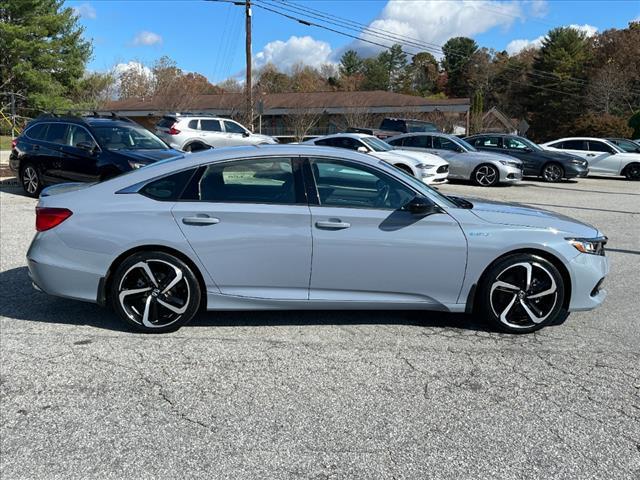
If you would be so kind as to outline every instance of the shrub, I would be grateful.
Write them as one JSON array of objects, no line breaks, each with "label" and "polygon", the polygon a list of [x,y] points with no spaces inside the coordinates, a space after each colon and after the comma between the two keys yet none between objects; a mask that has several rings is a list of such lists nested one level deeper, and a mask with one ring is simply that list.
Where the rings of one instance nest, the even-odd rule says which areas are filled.
[{"label": "shrub", "polygon": [[592,113],[581,116],[574,123],[572,134],[576,136],[601,137],[615,137],[628,138],[633,134],[633,129],[629,127],[624,119],[609,114],[601,113]]}]

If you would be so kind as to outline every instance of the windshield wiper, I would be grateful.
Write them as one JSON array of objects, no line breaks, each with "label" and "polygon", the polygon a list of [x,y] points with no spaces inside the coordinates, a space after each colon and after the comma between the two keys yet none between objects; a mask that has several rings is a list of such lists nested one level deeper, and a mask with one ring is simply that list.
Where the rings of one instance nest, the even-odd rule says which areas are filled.
[{"label": "windshield wiper", "polygon": [[460,197],[454,196],[447,196],[448,199],[461,208],[466,209],[471,209],[475,206],[471,202],[467,200]]}]

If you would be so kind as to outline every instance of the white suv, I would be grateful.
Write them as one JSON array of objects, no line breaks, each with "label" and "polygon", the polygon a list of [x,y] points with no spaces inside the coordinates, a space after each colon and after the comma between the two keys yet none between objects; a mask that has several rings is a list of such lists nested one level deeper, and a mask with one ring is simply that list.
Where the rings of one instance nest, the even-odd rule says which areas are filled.
[{"label": "white suv", "polygon": [[230,119],[210,116],[182,115],[166,115],[158,123],[154,132],[172,148],[189,152],[202,150],[210,148],[264,144],[272,144],[279,143],[273,137],[252,133],[242,125]]}]

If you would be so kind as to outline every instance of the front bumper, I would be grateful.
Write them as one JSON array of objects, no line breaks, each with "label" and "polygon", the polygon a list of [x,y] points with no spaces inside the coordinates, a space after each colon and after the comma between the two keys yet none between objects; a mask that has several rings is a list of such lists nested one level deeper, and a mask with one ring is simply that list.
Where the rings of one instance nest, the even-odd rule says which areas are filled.
[{"label": "front bumper", "polygon": [[424,183],[428,185],[437,184],[444,184],[448,182],[448,176],[449,174],[448,171],[444,173],[422,172],[421,179]]},{"label": "front bumper", "polygon": [[582,178],[588,176],[589,168],[584,166],[573,164],[568,164],[564,166],[565,178]]},{"label": "front bumper", "polygon": [[569,262],[572,280],[572,292],[569,307],[569,311],[584,311],[591,310],[601,305],[607,295],[607,291],[602,288],[603,281],[609,272],[610,267],[608,258],[606,256],[587,254],[581,253]]},{"label": "front bumper", "polygon": [[511,184],[513,183],[517,183],[521,181],[523,177],[523,172],[520,168],[509,166],[501,166],[500,170],[500,183],[507,183]]}]

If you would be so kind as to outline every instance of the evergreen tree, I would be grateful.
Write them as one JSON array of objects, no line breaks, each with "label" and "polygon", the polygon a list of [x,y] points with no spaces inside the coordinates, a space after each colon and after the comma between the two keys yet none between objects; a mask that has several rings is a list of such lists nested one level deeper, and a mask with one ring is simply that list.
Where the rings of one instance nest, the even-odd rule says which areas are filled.
[{"label": "evergreen tree", "polygon": [[361,72],[363,65],[363,60],[358,54],[355,50],[347,50],[341,57],[340,61],[339,72],[341,76],[346,77],[350,77],[357,74]]},{"label": "evergreen tree", "polygon": [[448,40],[441,49],[444,55],[442,62],[442,66],[447,73],[448,81],[447,89],[449,95],[456,97],[468,97],[471,92],[469,84],[469,65],[474,54],[478,50],[478,46],[474,40],[466,37],[455,37]]},{"label": "evergreen tree", "polygon": [[[49,110],[57,108],[69,108],[74,105],[69,98],[76,92],[92,52],[92,44],[82,38],[83,29],[78,23],[78,19],[71,8],[63,6],[63,0],[17,0],[15,1],[3,1],[0,6],[0,91],[21,94],[16,99],[19,112],[27,116],[34,116],[41,110]],[[6,99],[2,98],[3,108]]]}]

